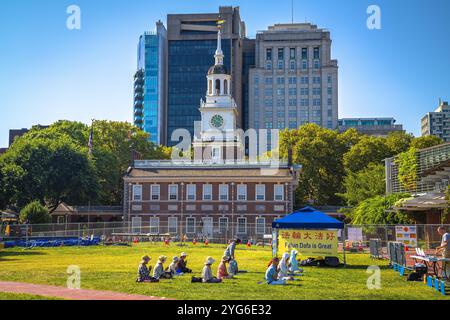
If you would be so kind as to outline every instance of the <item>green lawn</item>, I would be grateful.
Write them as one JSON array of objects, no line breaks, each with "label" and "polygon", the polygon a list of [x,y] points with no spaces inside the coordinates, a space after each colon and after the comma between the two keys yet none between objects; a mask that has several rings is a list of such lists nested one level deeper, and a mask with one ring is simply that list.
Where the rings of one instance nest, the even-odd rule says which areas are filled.
[{"label": "green lawn", "polygon": [[63,299],[58,299],[56,298],[39,296],[26,294],[22,294],[8,293],[0,292],[0,301],[5,300],[61,300]]},{"label": "green lawn", "polygon": [[[151,284],[139,284],[135,282],[137,266],[142,255],[147,254],[153,258],[151,264],[153,265],[162,253],[170,258],[185,250],[189,255],[189,267],[197,271],[193,274],[199,276],[205,258],[210,255],[219,260],[226,246],[214,245],[207,247],[203,245],[191,245],[181,248],[173,244],[169,248],[159,244],[141,244],[131,247],[86,247],[48,248],[25,250],[20,248],[0,250],[0,281],[14,281],[65,286],[67,278],[66,270],[69,265],[78,265],[81,269],[81,285],[83,289],[97,289],[180,299],[227,299],[236,300],[259,299],[294,300],[313,299],[425,299],[437,300],[450,298],[441,296],[423,283],[411,283],[387,267],[387,262],[372,260],[365,254],[348,254],[348,267],[335,269],[311,267],[306,268],[301,281],[297,281],[288,286],[271,286],[256,283],[263,280],[264,272],[271,255],[269,248],[249,248],[240,245],[236,253],[241,269],[248,270],[248,274],[241,274],[234,280],[229,280],[221,284],[212,284],[190,283],[190,275],[180,277]],[[368,265],[378,265],[381,269],[381,290],[368,290],[366,284],[368,276],[366,270]],[[214,272],[217,267],[217,262],[213,267]],[[0,293],[0,299],[6,297]]]}]

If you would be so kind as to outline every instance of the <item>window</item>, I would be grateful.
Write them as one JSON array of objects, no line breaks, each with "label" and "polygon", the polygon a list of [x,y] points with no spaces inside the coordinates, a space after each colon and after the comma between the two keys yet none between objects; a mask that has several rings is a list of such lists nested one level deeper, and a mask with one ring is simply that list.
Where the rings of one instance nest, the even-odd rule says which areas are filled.
[{"label": "window", "polygon": [[296,59],[296,48],[290,48],[290,59],[292,60]]},{"label": "window", "polygon": [[219,147],[213,147],[211,150],[211,156],[212,160],[217,161],[221,159],[221,148]]},{"label": "window", "polygon": [[297,104],[297,99],[289,99],[289,106],[296,106]]},{"label": "window", "polygon": [[321,106],[321,99],[313,99],[313,106]]},{"label": "window", "polygon": [[237,234],[241,234],[242,235],[247,233],[247,219],[241,217],[237,219]]},{"label": "window", "polygon": [[297,78],[295,77],[289,77],[289,84],[297,84]]},{"label": "window", "polygon": [[284,60],[284,48],[279,48],[278,51],[278,60]]},{"label": "window", "polygon": [[275,185],[274,188],[274,200],[279,201],[283,201],[284,199],[284,185]]},{"label": "window", "polygon": [[228,194],[229,192],[229,188],[227,184],[221,184],[219,187],[219,199],[223,201],[227,201],[229,196]]},{"label": "window", "polygon": [[284,68],[284,63],[281,59],[279,62],[278,60],[278,68],[279,70],[283,70]]},{"label": "window", "polygon": [[315,47],[314,50],[313,59],[316,60],[320,59],[320,49],[319,47]]},{"label": "window", "polygon": [[151,185],[151,200],[160,200],[160,186],[158,185]]},{"label": "window", "polygon": [[297,128],[297,121],[289,121],[289,129],[293,129]]},{"label": "window", "polygon": [[212,200],[212,185],[210,184],[204,184],[203,187],[203,200]]},{"label": "window", "polygon": [[309,84],[309,77],[301,77],[301,84]]},{"label": "window", "polygon": [[168,233],[173,234],[177,234],[178,232],[178,218],[176,217],[169,217],[168,220]]},{"label": "window", "polygon": [[331,84],[332,82],[332,76],[330,75],[328,75],[327,80],[328,84]]},{"label": "window", "polygon": [[222,234],[226,234],[228,230],[228,218],[224,217],[220,217],[219,220],[219,232]]},{"label": "window", "polygon": [[308,48],[302,48],[302,60],[307,60],[308,58]]},{"label": "window", "polygon": [[215,93],[216,95],[220,95],[220,91],[221,91],[220,87],[221,87],[220,81],[218,78],[215,82]]},{"label": "window", "polygon": [[190,184],[188,185],[187,186],[187,200],[195,201],[196,199],[196,185],[194,184]]},{"label": "window", "polygon": [[228,93],[228,81],[226,80],[224,80],[224,94],[227,95]]},{"label": "window", "polygon": [[257,218],[256,219],[256,234],[263,235],[266,233],[265,228],[265,218],[259,217]]},{"label": "window", "polygon": [[268,85],[272,85],[273,83],[273,78],[271,77],[266,77],[265,80],[265,84]]},{"label": "window", "polygon": [[247,185],[243,184],[239,184],[241,185],[237,185],[237,200],[242,201],[246,201],[247,199]]},{"label": "window", "polygon": [[142,185],[133,185],[133,201],[142,201]]},{"label": "window", "polygon": [[301,99],[300,101],[300,105],[303,106],[309,106],[309,100],[307,99]]},{"label": "window", "polygon": [[169,185],[169,200],[178,200],[178,185]]},{"label": "window", "polygon": [[295,88],[289,88],[289,95],[291,95],[296,96],[297,94],[297,89]]},{"label": "window", "polygon": [[312,92],[313,90],[313,95],[321,95],[321,88],[316,88],[318,87],[314,88],[313,88]]},{"label": "window", "polygon": [[313,77],[313,84],[320,84],[321,82],[321,77]]},{"label": "window", "polygon": [[209,80],[208,87],[208,91],[209,95],[212,95],[212,80]]},{"label": "window", "polygon": [[302,69],[304,70],[308,69],[308,64],[307,60],[303,60],[302,63]]},{"label": "window", "polygon": [[296,62],[294,61],[290,61],[290,70],[295,70],[296,68]]},{"label": "window", "polygon": [[315,60],[314,63],[314,69],[319,69],[320,68],[320,64],[319,60]]},{"label": "window", "polygon": [[57,219],[57,224],[64,224],[65,222],[65,217],[63,216],[58,216]]},{"label": "window", "polygon": [[285,83],[285,78],[283,77],[277,77],[277,84],[280,85],[284,85]]},{"label": "window", "polygon": [[141,228],[142,218],[140,217],[132,217],[132,222],[131,220],[132,226],[132,233],[139,234],[137,233],[141,233]]},{"label": "window", "polygon": [[264,201],[265,199],[265,185],[256,185],[256,200]]},{"label": "window", "polygon": [[332,106],[332,98],[328,98],[327,102],[328,106]]},{"label": "window", "polygon": [[196,218],[194,217],[190,217],[186,218],[186,233],[190,234],[194,234],[196,231]]},{"label": "window", "polygon": [[267,49],[266,50],[266,60],[271,61],[272,59],[272,50],[273,49],[269,48]]},{"label": "window", "polygon": [[150,233],[153,234],[159,234],[159,218],[157,217],[151,217],[150,220]]},{"label": "window", "polygon": [[266,65],[266,69],[268,70],[272,70],[272,62],[268,61]]},{"label": "window", "polygon": [[307,95],[305,96],[309,95],[309,89],[307,88],[300,88],[300,95]]}]

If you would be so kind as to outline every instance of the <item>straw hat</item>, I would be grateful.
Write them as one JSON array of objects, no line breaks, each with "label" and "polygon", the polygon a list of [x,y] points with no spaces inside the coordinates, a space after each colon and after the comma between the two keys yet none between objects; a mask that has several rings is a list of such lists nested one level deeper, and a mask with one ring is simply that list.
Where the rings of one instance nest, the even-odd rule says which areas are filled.
[{"label": "straw hat", "polygon": [[182,252],[180,256],[181,257],[187,257],[187,253],[183,252]]},{"label": "straw hat", "polygon": [[144,255],[143,257],[142,255],[141,261],[147,261],[147,262],[151,260],[151,257],[147,256],[149,255]]},{"label": "straw hat", "polygon": [[214,263],[215,261],[216,260],[211,257],[208,257],[206,260],[205,264],[209,264],[210,265]]},{"label": "straw hat", "polygon": [[158,260],[161,262],[165,262],[167,259],[167,257],[162,255],[163,256],[159,256]]},{"label": "straw hat", "polygon": [[224,262],[228,262],[231,258],[230,256],[226,255],[225,254],[222,258],[223,263]]},{"label": "straw hat", "polygon": [[172,261],[174,262],[178,262],[179,260],[179,258],[175,256],[175,258],[174,256]]}]

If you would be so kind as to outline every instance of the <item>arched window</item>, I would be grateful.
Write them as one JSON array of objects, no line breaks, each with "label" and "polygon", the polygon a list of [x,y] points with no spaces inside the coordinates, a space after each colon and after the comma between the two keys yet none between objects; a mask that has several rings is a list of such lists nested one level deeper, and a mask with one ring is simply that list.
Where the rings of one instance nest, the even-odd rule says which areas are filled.
[{"label": "arched window", "polygon": [[208,91],[209,95],[212,95],[213,89],[213,87],[212,80],[209,80]]},{"label": "arched window", "polygon": [[216,95],[220,95],[220,86],[221,88],[220,84],[220,80],[218,78],[215,82],[215,87]]},{"label": "arched window", "polygon": [[228,93],[228,81],[226,80],[224,80],[224,94],[227,95]]}]

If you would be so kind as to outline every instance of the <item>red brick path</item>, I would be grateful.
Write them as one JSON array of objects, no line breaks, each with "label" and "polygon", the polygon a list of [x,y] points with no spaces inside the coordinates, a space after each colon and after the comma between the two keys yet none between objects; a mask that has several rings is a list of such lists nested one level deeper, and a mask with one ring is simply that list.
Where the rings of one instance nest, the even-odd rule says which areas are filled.
[{"label": "red brick path", "polygon": [[11,282],[0,282],[0,292],[4,292],[22,294],[39,295],[37,296],[53,297],[65,299],[80,300],[168,300],[165,298],[161,298],[150,296],[136,295],[107,291],[87,290],[83,289],[77,290],[54,286]]}]

